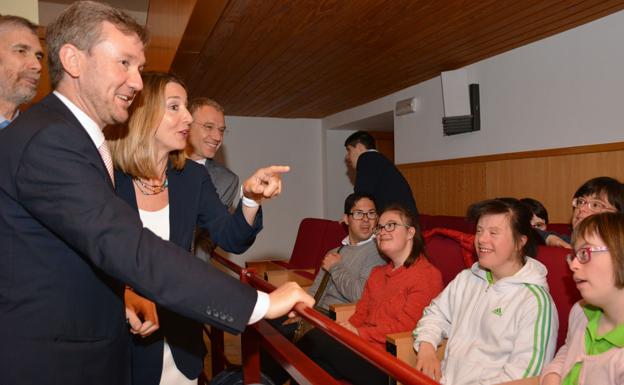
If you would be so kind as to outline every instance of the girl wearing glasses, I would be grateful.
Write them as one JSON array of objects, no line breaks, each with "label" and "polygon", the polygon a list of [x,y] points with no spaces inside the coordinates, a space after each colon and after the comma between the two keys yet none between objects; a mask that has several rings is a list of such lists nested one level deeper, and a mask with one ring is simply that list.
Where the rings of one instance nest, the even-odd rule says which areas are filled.
[{"label": "girl wearing glasses", "polygon": [[[538,375],[554,353],[558,327],[557,313],[546,283],[547,268],[533,258],[537,253],[530,222],[531,212],[516,199],[502,198],[479,202],[469,208],[468,217],[478,223],[474,242],[479,260],[472,267],[461,272],[426,309],[414,332],[414,348],[419,352],[416,369],[444,384],[461,385],[466,384],[495,384]],[[435,349],[445,338],[449,338],[442,364],[436,357]]]},{"label": "girl wearing glasses", "polygon": [[[380,253],[390,261],[387,265],[374,267],[366,284],[361,299],[357,303],[355,313],[343,326],[376,346],[385,352],[386,334],[410,330],[415,326],[425,306],[441,291],[443,286],[441,273],[428,261],[424,253],[424,241],[418,225],[413,216],[402,206],[390,205],[382,212],[375,230],[377,245]],[[345,379],[353,384],[369,385],[389,383],[387,375],[318,329],[314,329],[305,335],[296,345],[322,368],[337,379]]]},{"label": "girl wearing glasses", "polygon": [[541,381],[541,385],[577,385],[590,384],[613,385],[624,384],[624,215],[617,213],[602,213],[583,220],[575,231],[573,238],[574,250],[568,257],[568,262],[578,289],[583,297],[571,310],[569,318],[569,327],[565,344],[560,349],[552,362],[545,368]]},{"label": "girl wearing glasses", "polygon": [[[624,212],[624,188],[620,182],[610,177],[603,176],[591,179],[580,186],[574,195],[572,202],[573,210],[571,223],[574,230],[582,220],[591,215],[604,212]],[[550,232],[538,231],[548,246],[555,246],[571,248],[569,236]]]}]

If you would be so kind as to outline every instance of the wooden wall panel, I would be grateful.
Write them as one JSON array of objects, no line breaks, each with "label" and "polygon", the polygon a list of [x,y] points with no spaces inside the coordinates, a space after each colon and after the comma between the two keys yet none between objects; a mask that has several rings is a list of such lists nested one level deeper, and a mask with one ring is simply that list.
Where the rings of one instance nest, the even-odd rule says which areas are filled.
[{"label": "wooden wall panel", "polygon": [[605,175],[624,181],[624,142],[601,145],[596,145],[468,158],[442,161],[407,164],[398,166],[410,183],[420,211],[429,214],[464,215],[467,207],[471,203],[482,199],[507,196],[519,198],[530,197],[540,200],[548,209],[551,222],[568,222],[571,212],[571,203],[572,195],[581,184],[593,177]]}]

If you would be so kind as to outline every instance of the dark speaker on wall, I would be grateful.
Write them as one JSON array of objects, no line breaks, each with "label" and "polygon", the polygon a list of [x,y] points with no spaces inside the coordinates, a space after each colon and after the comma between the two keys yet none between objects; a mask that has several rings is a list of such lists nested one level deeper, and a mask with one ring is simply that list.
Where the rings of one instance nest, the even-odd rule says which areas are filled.
[{"label": "dark speaker on wall", "polygon": [[480,112],[479,89],[479,84],[469,84],[469,98],[471,115],[456,116],[450,117],[443,117],[442,122],[444,135],[448,136],[453,135],[476,131],[480,130]]}]

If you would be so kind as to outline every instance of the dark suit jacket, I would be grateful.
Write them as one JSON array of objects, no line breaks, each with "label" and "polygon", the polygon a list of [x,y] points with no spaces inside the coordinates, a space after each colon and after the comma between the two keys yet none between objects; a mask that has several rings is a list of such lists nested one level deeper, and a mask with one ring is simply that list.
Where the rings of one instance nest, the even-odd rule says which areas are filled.
[{"label": "dark suit jacket", "polygon": [[[234,214],[237,220],[232,217],[217,196],[215,188],[205,168],[192,161],[187,161],[183,170],[167,169],[168,180],[170,241],[190,251],[196,225],[210,231],[215,242],[227,251],[238,253],[244,252],[253,242],[261,226],[249,227],[245,221],[240,206]],[[164,340],[166,336],[178,369],[189,378],[197,378],[201,372],[205,353],[202,324],[158,306],[160,329],[148,338],[137,337],[133,338],[132,356],[132,385],[158,385],[162,370]],[[138,209],[132,178],[128,175],[116,170],[115,175],[115,189],[118,195],[137,211]],[[230,233],[247,235],[247,239],[239,244],[235,244],[228,237]]]},{"label": "dark suit jacket", "polygon": [[412,212],[418,218],[418,212],[411,188],[403,176],[394,164],[382,154],[376,151],[368,151],[361,154],[358,158],[356,168],[356,177],[355,181],[354,192],[360,194],[364,194],[372,196],[375,200],[377,211],[382,212],[384,208],[393,203],[399,203]]},{"label": "dark suit jacket", "polygon": [[136,211],[115,194],[105,167],[91,139],[75,117],[56,96],[50,95],[24,113],[0,134],[0,342],[0,385],[21,384],[103,384],[129,384],[129,348],[123,302],[123,283],[127,283],[156,302],[188,317],[229,331],[238,332],[244,329],[257,300],[256,291],[240,283],[194,257],[178,246],[162,240],[143,227]]}]

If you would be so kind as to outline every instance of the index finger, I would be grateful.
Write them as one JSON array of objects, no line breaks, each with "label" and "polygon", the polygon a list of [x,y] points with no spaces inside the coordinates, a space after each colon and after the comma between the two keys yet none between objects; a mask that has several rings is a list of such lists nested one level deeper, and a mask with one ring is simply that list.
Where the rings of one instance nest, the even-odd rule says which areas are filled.
[{"label": "index finger", "polygon": [[263,169],[264,173],[270,173],[268,174],[277,173],[286,173],[290,171],[290,166],[284,165],[272,165]]}]

